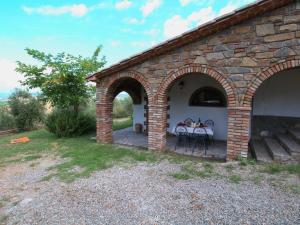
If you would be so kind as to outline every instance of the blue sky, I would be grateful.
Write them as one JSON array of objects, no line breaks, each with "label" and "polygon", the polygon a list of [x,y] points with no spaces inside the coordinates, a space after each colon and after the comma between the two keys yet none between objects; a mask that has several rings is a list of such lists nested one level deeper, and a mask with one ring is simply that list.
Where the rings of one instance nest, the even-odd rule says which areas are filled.
[{"label": "blue sky", "polygon": [[103,45],[103,53],[106,57],[108,62],[106,66],[110,65],[130,56],[153,46],[163,41],[195,27],[216,17],[252,2],[254,0],[104,0],[65,0],[50,0],[46,1],[30,0],[15,0],[1,2],[0,29],[0,92],[9,92],[15,87],[19,86],[18,80],[23,79],[21,75],[14,72],[15,64],[17,60],[33,63],[26,55],[23,49],[27,47],[53,53],[65,51],[72,54],[90,56],[98,45]]}]

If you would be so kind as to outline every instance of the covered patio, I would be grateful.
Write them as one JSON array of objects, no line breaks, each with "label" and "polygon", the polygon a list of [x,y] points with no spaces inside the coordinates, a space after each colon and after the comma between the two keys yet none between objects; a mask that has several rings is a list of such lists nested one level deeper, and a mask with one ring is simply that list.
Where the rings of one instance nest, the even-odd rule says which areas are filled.
[{"label": "covered patio", "polygon": [[[206,156],[203,148],[195,148],[194,152],[192,152],[192,145],[189,147],[177,146],[175,150],[176,142],[176,137],[171,134],[167,134],[167,139],[166,150],[174,153],[193,156],[198,157],[217,160],[226,160],[226,148],[227,144],[226,141],[214,141],[214,143],[208,146]],[[118,131],[114,131],[113,136],[114,144],[129,146],[141,148],[146,149],[148,148],[148,136],[144,133],[136,133],[133,129],[133,127],[129,127]]]}]

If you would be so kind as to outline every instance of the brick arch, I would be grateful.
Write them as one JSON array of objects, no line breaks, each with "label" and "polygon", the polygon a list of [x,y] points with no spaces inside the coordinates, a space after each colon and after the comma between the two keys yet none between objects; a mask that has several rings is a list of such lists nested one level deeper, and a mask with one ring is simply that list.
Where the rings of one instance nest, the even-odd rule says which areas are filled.
[{"label": "brick arch", "polygon": [[234,90],[234,87],[217,71],[211,67],[210,67],[206,65],[192,64],[187,64],[189,65],[185,65],[170,73],[167,76],[162,82],[157,92],[157,99],[155,99],[159,102],[163,101],[166,99],[167,91],[172,84],[178,79],[188,74],[193,73],[199,73],[210,76],[211,77],[215,79],[224,89],[227,95],[227,101],[228,107],[233,107],[236,105],[237,99],[236,94]]},{"label": "brick arch", "polygon": [[[148,99],[149,103],[151,98],[152,99],[152,93],[149,82],[148,82],[146,78],[143,74],[136,71],[128,71],[128,72],[123,74],[119,74],[115,76],[111,76],[109,79],[109,80],[105,85],[106,88],[104,93],[103,97],[108,98],[111,96],[113,95],[113,89],[115,84],[123,79],[130,78],[131,78],[139,82],[146,92]],[[106,99],[108,100],[110,99]]]},{"label": "brick arch", "polygon": [[255,93],[262,83],[269,78],[275,75],[279,72],[289,69],[295,68],[300,66],[300,60],[286,60],[286,61],[275,64],[268,68],[258,73],[249,85],[246,92],[245,93],[242,103],[242,105],[247,107],[251,107],[252,103],[252,100]]}]

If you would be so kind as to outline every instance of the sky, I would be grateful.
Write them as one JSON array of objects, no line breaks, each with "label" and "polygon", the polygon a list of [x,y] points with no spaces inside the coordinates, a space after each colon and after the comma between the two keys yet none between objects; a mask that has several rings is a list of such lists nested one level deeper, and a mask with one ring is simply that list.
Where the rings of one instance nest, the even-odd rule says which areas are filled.
[{"label": "sky", "polygon": [[84,0],[15,0],[13,1],[1,1],[0,28],[0,98],[9,93],[16,87],[20,87],[19,80],[23,79],[22,75],[15,72],[16,60],[28,63],[36,63],[27,56],[24,50],[27,47],[36,49],[50,53],[66,52],[76,55],[91,56],[97,46],[103,45],[102,54],[106,56],[107,63],[106,67],[178,35],[235,9],[253,2],[255,0]]}]

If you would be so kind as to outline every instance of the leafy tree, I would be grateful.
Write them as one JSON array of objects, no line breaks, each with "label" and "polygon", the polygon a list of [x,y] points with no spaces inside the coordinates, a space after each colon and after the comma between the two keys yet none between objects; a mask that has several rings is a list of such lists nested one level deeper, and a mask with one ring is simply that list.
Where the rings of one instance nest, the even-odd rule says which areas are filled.
[{"label": "leafy tree", "polygon": [[44,112],[44,108],[43,106],[37,97],[33,97],[29,92],[24,90],[17,89],[10,95],[9,100],[9,106],[11,113],[15,119],[16,125],[19,130],[29,130],[33,129],[36,124],[37,123],[42,121],[43,120]]},{"label": "leafy tree", "polygon": [[63,52],[56,55],[49,54],[36,50],[28,48],[25,49],[27,54],[38,61],[38,65],[30,65],[18,61],[16,71],[21,73],[25,76],[25,81],[21,82],[24,85],[29,87],[30,89],[35,88],[39,88],[42,94],[41,97],[52,105],[62,109],[68,109],[73,108],[75,113],[78,113],[79,105],[85,101],[85,99],[89,97],[93,91],[93,87],[86,84],[86,76],[99,70],[106,62],[103,56],[99,61],[98,57],[102,48],[98,46],[91,58],[90,57],[74,56]]},{"label": "leafy tree", "polygon": [[115,98],[113,104],[113,117],[116,118],[123,118],[127,117],[132,116],[133,112],[133,103],[131,98],[129,97],[126,97],[122,98]]}]

